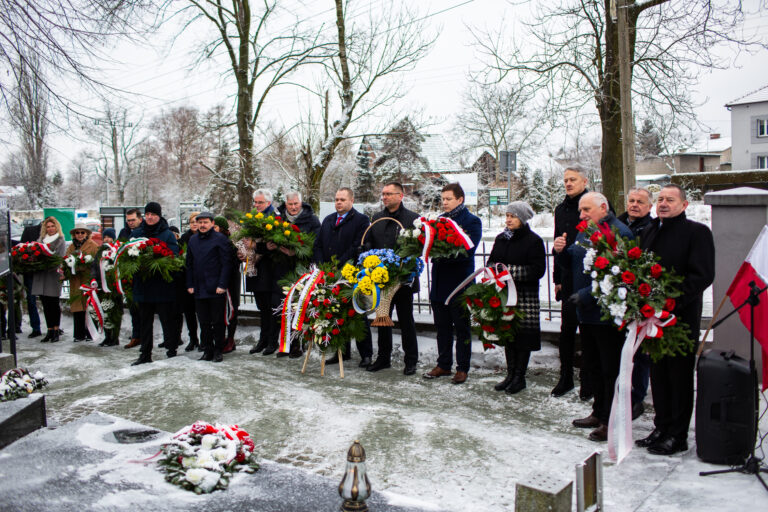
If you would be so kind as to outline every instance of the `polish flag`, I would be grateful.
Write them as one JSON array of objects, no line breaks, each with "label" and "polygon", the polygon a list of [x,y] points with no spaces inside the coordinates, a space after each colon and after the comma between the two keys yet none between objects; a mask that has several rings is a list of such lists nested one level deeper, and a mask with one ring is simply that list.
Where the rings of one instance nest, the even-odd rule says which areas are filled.
[{"label": "polish flag", "polygon": [[[765,225],[760,233],[748,256],[739,269],[726,294],[736,308],[740,306],[750,295],[750,283],[753,282],[760,289],[765,288],[768,281],[768,225]],[[764,392],[768,387],[768,292],[764,292],[759,296],[760,302],[754,309],[755,313],[754,324],[754,337],[760,344],[762,348],[763,373],[762,386]],[[749,329],[751,325],[751,308],[748,304],[739,310],[739,315],[743,324]]]}]

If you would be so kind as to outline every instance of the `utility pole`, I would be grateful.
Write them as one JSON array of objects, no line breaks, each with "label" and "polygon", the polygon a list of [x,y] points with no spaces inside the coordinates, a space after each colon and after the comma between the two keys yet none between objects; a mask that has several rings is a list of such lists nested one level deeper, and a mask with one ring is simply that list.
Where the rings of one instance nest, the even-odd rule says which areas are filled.
[{"label": "utility pole", "polygon": [[618,34],[619,64],[619,78],[622,142],[623,168],[623,203],[620,208],[626,208],[626,201],[629,190],[635,186],[635,146],[634,127],[631,98],[631,61],[629,41],[628,10],[630,6],[629,0],[612,0],[612,7],[618,7],[614,20],[617,22]]}]

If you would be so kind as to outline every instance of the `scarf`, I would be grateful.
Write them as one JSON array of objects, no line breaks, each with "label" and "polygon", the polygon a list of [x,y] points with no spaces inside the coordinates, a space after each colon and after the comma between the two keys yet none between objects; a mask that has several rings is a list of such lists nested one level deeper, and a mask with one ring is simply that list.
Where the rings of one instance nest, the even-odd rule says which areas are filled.
[{"label": "scarf", "polygon": [[58,232],[54,234],[45,236],[42,240],[43,243],[48,244],[54,242],[59,236]]},{"label": "scarf", "polygon": [[512,239],[515,234],[515,231],[505,227],[506,228],[502,231],[501,235],[504,239],[508,240]]},{"label": "scarf", "polygon": [[291,215],[286,208],[285,216],[288,221],[293,224],[295,221],[301,214],[303,210],[301,210],[295,215]]},{"label": "scarf", "polygon": [[441,214],[441,216],[446,217],[453,219],[454,219],[464,211],[466,210],[466,207],[463,202],[462,204],[458,206],[452,210],[448,212]]}]

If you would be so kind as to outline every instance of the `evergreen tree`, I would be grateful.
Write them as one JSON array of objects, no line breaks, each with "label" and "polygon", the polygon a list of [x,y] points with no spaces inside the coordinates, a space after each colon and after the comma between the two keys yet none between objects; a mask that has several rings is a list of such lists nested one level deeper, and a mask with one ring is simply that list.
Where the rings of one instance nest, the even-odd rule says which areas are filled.
[{"label": "evergreen tree", "polygon": [[421,144],[425,139],[415,129],[409,120],[405,118],[396,125],[382,138],[381,149],[381,154],[375,163],[375,175],[378,182],[383,183],[390,181],[395,181],[405,184],[413,184],[415,189],[422,180],[422,173],[429,168],[428,162],[421,154]]},{"label": "evergreen tree", "polygon": [[362,142],[356,157],[357,171],[356,198],[358,202],[372,202],[376,200],[376,194],[377,186],[375,172],[371,165],[371,147],[367,137],[365,137]]},{"label": "evergreen tree", "polygon": [[514,200],[529,201],[530,189],[531,186],[528,167],[523,163],[519,168],[516,176],[512,178],[518,183],[513,184],[512,197],[510,200]]},{"label": "evergreen tree", "polygon": [[557,174],[552,173],[547,180],[546,185],[546,203],[545,210],[554,213],[555,207],[561,202],[565,192],[563,181]]},{"label": "evergreen tree", "polygon": [[661,138],[658,132],[649,119],[645,119],[641,129],[636,132],[636,148],[637,156],[641,158],[645,158],[653,156],[658,156],[661,152]]},{"label": "evergreen tree", "polygon": [[547,192],[543,175],[543,173],[540,169],[536,169],[533,173],[529,193],[528,201],[533,210],[538,213],[542,211],[546,210],[548,201],[547,196]]}]

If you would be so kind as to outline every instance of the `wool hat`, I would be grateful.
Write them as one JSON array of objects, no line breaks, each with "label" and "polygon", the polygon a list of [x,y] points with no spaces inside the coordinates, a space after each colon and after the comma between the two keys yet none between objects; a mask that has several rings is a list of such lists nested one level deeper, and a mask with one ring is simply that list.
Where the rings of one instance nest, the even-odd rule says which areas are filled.
[{"label": "wool hat", "polygon": [[524,201],[515,201],[508,204],[506,209],[506,213],[512,215],[516,217],[525,225],[534,215],[534,211],[528,203]]},{"label": "wool hat", "polygon": [[111,228],[105,228],[102,232],[102,236],[105,237],[109,237],[113,239],[114,240],[117,238],[115,229]]},{"label": "wool hat", "polygon": [[222,230],[228,231],[229,229],[229,224],[226,218],[222,216],[216,216],[214,220],[214,223]]},{"label": "wool hat", "polygon": [[150,202],[148,203],[147,203],[144,209],[144,213],[151,213],[155,214],[159,216],[162,216],[162,209],[160,204],[156,202]]},{"label": "wool hat", "polygon": [[180,232],[179,228],[175,226],[170,226],[169,229],[172,232],[176,234],[179,234]]},{"label": "wool hat", "polygon": [[203,211],[205,212],[201,212],[196,216],[196,220],[204,219],[206,218],[212,220],[210,221],[214,221],[215,217],[211,212]]},{"label": "wool hat", "polygon": [[70,235],[74,235],[75,230],[76,231],[86,231],[86,232],[89,237],[92,233],[92,231],[84,224],[77,223],[70,231]]}]

